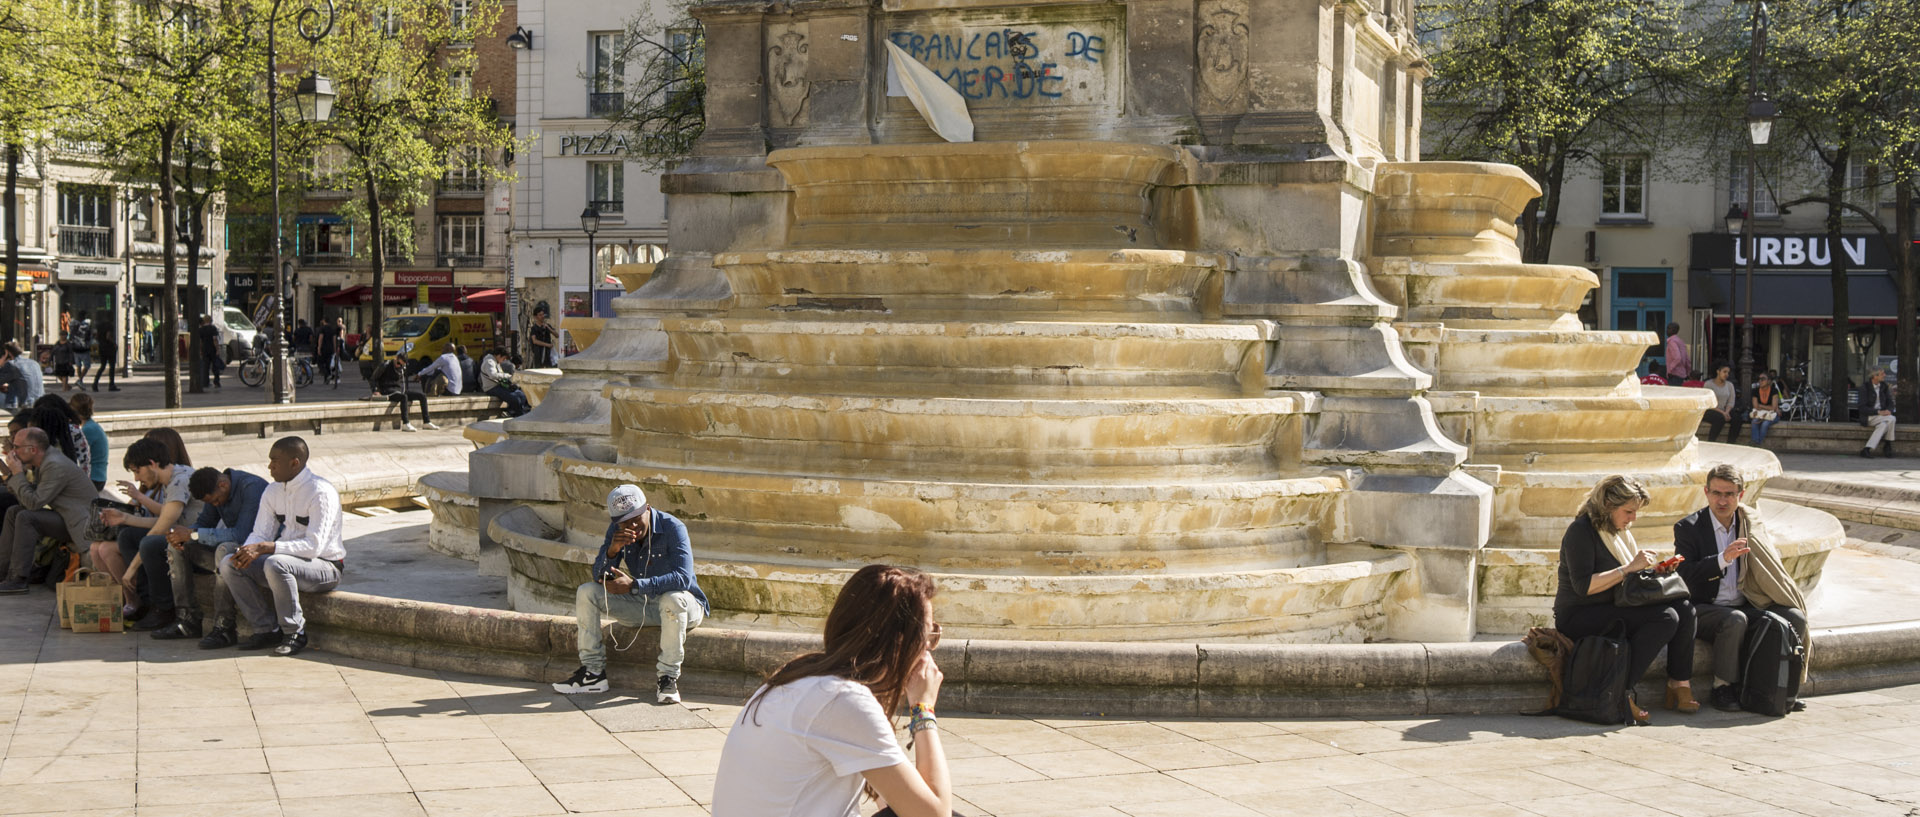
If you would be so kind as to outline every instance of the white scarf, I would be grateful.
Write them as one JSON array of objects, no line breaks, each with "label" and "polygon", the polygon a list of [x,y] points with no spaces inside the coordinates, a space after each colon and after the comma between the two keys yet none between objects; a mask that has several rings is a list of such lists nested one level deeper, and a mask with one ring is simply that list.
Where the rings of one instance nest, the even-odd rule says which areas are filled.
[{"label": "white scarf", "polygon": [[1609,551],[1623,567],[1632,562],[1638,551],[1637,544],[1628,529],[1615,532],[1601,532],[1601,539],[1606,545]]}]

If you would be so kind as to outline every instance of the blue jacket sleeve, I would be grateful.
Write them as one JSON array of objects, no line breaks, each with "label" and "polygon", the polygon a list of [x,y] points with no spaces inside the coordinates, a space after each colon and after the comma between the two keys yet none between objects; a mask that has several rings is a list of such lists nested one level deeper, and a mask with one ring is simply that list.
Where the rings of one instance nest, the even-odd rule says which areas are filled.
[{"label": "blue jacket sleeve", "polygon": [[609,561],[607,555],[613,535],[618,526],[610,524],[597,553],[591,569],[590,577],[595,581],[601,580],[607,573],[609,566]]},{"label": "blue jacket sleeve", "polygon": [[[223,519],[216,512],[211,523],[202,527],[202,537],[214,543],[233,542],[244,542],[251,530],[257,516],[262,493],[267,485],[261,480],[254,478],[239,482],[234,487],[234,496],[228,501],[238,507],[234,516],[236,521],[232,526],[222,525]],[[205,512],[215,512],[215,508],[208,506]]]},{"label": "blue jacket sleeve", "polygon": [[660,516],[656,539],[660,549],[655,556],[655,566],[648,576],[636,579],[633,594],[653,595],[689,590],[696,584],[689,539],[684,525],[671,517]]}]

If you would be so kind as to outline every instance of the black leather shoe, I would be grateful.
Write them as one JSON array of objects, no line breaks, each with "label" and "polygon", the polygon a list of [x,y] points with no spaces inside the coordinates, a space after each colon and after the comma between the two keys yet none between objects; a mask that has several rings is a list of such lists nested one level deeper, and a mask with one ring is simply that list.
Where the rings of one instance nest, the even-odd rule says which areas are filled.
[{"label": "black leather shoe", "polygon": [[1714,688],[1710,696],[1710,703],[1716,710],[1731,712],[1738,711],[1742,709],[1739,703],[1739,691],[1737,685],[1721,685]]},{"label": "black leather shoe", "polygon": [[201,637],[201,627],[198,622],[186,619],[177,619],[173,624],[151,631],[150,637],[157,640],[197,639]]},{"label": "black leather shoe", "polygon": [[214,626],[199,640],[198,647],[203,650],[220,649],[236,645],[239,641],[236,631],[232,627]]},{"label": "black leather shoe", "polygon": [[248,651],[255,651],[269,648],[280,644],[283,640],[283,634],[278,630],[256,632],[239,643],[238,649]]},{"label": "black leather shoe", "polygon": [[176,612],[172,609],[157,609],[149,612],[138,620],[129,623],[128,628],[138,631],[155,631],[169,627],[176,623]]},{"label": "black leather shoe", "polygon": [[274,654],[282,656],[295,656],[308,646],[308,636],[304,631],[285,636],[284,640],[274,650]]}]

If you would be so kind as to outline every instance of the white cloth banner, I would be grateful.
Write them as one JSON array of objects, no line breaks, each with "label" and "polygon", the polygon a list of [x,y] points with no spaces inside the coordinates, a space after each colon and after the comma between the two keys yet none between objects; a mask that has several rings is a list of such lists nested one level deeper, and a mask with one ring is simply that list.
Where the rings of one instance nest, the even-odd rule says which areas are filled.
[{"label": "white cloth banner", "polygon": [[930,69],[889,40],[885,43],[891,58],[890,63],[893,75],[912,104],[936,133],[949,142],[973,142],[974,127],[966,108],[965,98]]}]

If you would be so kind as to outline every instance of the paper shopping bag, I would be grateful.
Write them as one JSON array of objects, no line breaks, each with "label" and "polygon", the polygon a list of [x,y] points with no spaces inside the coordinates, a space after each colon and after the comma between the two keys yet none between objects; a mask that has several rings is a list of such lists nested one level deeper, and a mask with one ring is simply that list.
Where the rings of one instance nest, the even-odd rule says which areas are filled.
[{"label": "paper shopping bag", "polygon": [[59,604],[61,608],[63,624],[75,632],[89,632],[118,633],[124,630],[121,587],[108,574],[88,570],[84,576],[76,576],[76,581],[63,583],[57,587]]}]

